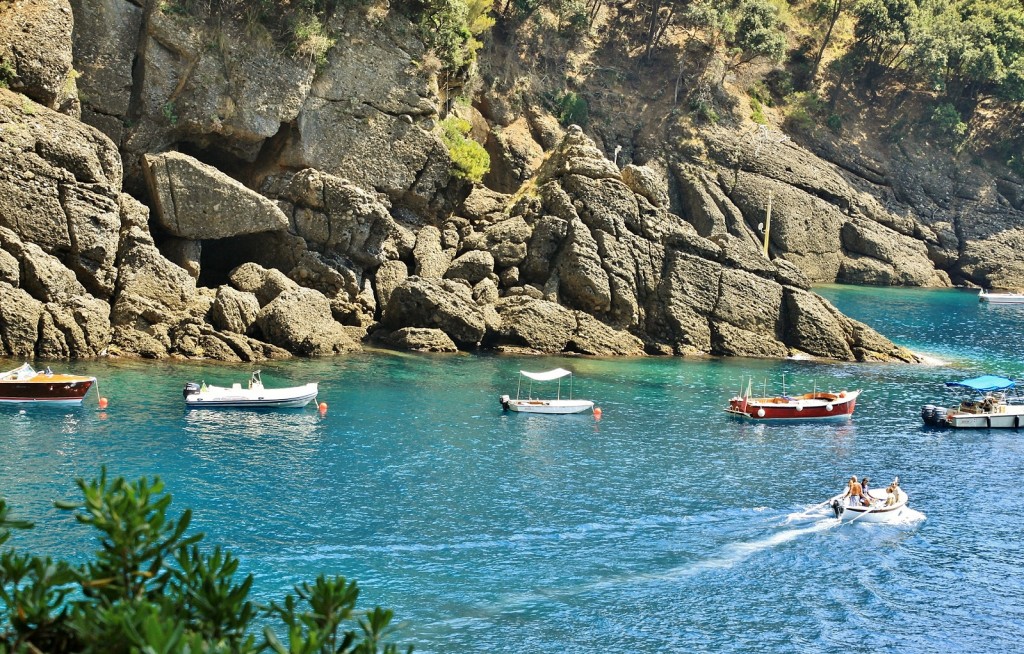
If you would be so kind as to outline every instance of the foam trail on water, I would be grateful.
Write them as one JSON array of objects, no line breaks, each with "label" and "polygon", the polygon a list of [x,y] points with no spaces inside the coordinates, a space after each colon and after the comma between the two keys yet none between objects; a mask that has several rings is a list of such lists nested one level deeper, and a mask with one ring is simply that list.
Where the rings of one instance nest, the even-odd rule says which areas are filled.
[{"label": "foam trail on water", "polygon": [[710,570],[728,569],[746,560],[757,553],[791,541],[799,537],[834,528],[840,524],[837,520],[823,519],[807,527],[787,529],[758,540],[730,544],[723,547],[716,556],[696,561],[658,573],[631,575],[622,575],[573,588],[548,590],[514,596],[483,608],[473,617],[460,617],[445,621],[446,625],[465,624],[467,620],[480,619],[500,613],[525,609],[539,601],[564,598],[627,584],[670,581],[692,577]]}]

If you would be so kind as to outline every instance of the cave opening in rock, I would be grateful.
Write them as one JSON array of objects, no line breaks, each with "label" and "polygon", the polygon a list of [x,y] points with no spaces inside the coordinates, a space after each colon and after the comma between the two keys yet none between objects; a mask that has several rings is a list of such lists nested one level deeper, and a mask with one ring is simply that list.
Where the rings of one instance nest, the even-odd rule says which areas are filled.
[{"label": "cave opening in rock", "polygon": [[252,262],[268,269],[277,269],[286,274],[295,266],[293,247],[294,243],[285,232],[262,232],[219,239],[203,240],[200,261],[199,285],[212,288],[229,283],[229,276],[232,270],[242,264]]}]

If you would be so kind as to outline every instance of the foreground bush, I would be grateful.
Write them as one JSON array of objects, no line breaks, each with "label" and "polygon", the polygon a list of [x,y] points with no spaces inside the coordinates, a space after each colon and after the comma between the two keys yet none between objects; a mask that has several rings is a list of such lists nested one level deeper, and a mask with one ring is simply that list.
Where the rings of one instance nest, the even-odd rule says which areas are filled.
[{"label": "foreground bush", "polygon": [[[121,477],[108,482],[105,469],[98,480],[76,480],[84,496],[82,503],[57,502],[57,508],[74,512],[77,522],[95,529],[100,544],[92,559],[79,566],[6,549],[0,553],[0,652],[83,652],[168,654],[276,652],[282,654],[345,653],[361,654],[398,653],[397,645],[385,642],[391,631],[392,611],[378,607],[368,612],[355,611],[359,588],[343,577],[319,577],[313,582],[299,585],[279,603],[259,607],[248,598],[253,578],[236,579],[239,559],[218,547],[211,552],[199,549],[203,534],[187,535],[191,510],[174,519],[166,514],[172,499],[158,478],[128,482]],[[12,529],[31,529],[33,524],[10,519],[6,502],[0,498],[0,548],[8,541]]]}]

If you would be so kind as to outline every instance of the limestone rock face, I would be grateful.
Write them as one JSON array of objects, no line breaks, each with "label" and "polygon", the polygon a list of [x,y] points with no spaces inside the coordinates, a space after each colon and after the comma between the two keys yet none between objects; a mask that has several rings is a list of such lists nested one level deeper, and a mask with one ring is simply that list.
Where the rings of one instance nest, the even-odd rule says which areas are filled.
[{"label": "limestone rock face", "polygon": [[34,355],[39,329],[39,325],[44,309],[44,305],[20,288],[15,288],[5,282],[0,282],[0,349],[5,357],[28,358]]},{"label": "limestone rock face", "polygon": [[187,155],[172,153],[144,156],[146,176],[154,200],[157,217],[162,227],[172,235],[191,240],[218,239],[261,232],[285,230],[288,226],[288,219],[277,205],[265,197],[247,188],[211,166],[202,163]]},{"label": "limestone rock face", "polygon": [[67,0],[20,0],[0,4],[0,58],[16,71],[9,85],[11,90],[22,93],[42,105],[78,118],[79,110],[72,67],[71,33],[74,22],[70,4]]}]

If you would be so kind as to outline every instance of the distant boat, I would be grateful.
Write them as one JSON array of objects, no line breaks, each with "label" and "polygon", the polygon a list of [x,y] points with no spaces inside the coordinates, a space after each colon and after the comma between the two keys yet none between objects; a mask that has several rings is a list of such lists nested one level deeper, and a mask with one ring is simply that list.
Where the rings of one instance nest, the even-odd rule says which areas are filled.
[{"label": "distant boat", "polygon": [[226,387],[188,382],[183,391],[186,406],[190,408],[297,408],[304,407],[318,395],[318,383],[308,383],[303,386],[279,388],[265,388],[260,377],[260,371],[254,371],[246,388],[242,388],[241,383],[235,383],[230,387]]},{"label": "distant boat", "polygon": [[922,406],[921,413],[922,419],[926,425],[959,428],[1019,428],[1024,425],[1024,399],[1016,387],[1016,382],[1008,378],[992,375],[983,376],[959,381],[946,382],[946,387],[962,392],[963,396],[957,406],[948,408],[930,404]]},{"label": "distant boat", "polygon": [[867,494],[870,499],[870,504],[862,505],[859,500],[854,500],[841,494],[833,497],[828,502],[836,517],[844,522],[859,521],[877,523],[892,522],[900,518],[907,509],[908,495],[900,487],[897,477],[888,488],[893,488],[891,495],[887,488],[874,488],[869,490]]},{"label": "distant boat", "polygon": [[0,402],[9,403],[74,404],[81,404],[88,391],[97,381],[95,377],[58,374],[51,371],[48,367],[40,373],[26,362],[22,366],[0,374]]},{"label": "distant boat", "polygon": [[845,420],[851,417],[861,390],[845,391],[817,391],[791,396],[784,393],[778,396],[752,397],[749,380],[745,393],[731,398],[725,411],[732,415],[748,419],[764,421]]},{"label": "distant boat", "polygon": [[1003,304],[1024,304],[1024,293],[990,293],[982,289],[979,293],[979,302],[983,302]]},{"label": "distant boat", "polygon": [[[499,400],[504,410],[516,412],[546,414],[570,414],[579,413],[594,407],[594,402],[589,400],[572,399],[572,372],[561,368],[544,372],[534,372],[520,371],[520,378],[516,398],[512,398],[508,395],[501,395]],[[533,381],[553,381],[559,380],[555,399],[539,399],[533,397],[532,386]],[[561,399],[561,380],[568,375],[570,386],[568,399]],[[523,376],[531,381],[528,387],[527,398],[521,399],[520,395]]]}]

